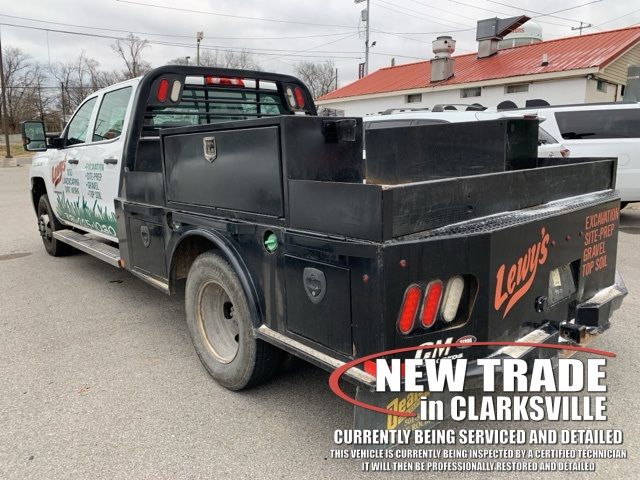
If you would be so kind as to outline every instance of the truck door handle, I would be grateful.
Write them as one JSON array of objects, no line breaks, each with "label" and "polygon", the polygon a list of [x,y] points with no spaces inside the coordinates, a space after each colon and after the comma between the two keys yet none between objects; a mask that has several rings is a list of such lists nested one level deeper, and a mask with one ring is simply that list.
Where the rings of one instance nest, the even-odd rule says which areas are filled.
[{"label": "truck door handle", "polygon": [[75,165],[79,163],[79,160],[75,159],[69,159],[66,161],[70,164],[74,164]]},{"label": "truck door handle", "polygon": [[116,165],[118,163],[118,159],[116,158],[110,157],[112,158],[106,158],[102,161],[106,164]]}]

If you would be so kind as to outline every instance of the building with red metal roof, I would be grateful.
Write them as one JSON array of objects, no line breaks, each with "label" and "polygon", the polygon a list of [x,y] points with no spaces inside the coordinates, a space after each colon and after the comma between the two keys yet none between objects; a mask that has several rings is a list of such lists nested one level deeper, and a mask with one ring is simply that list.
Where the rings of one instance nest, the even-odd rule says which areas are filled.
[{"label": "building with red metal roof", "polygon": [[334,109],[347,115],[363,115],[379,113],[390,108],[423,108],[445,103],[480,103],[486,106],[494,106],[505,100],[510,100],[520,107],[529,99],[543,99],[552,104],[621,100],[629,65],[640,65],[640,25],[614,30],[546,41],[502,49],[481,59],[476,53],[453,56],[453,71],[451,77],[437,81],[432,80],[432,61],[424,61],[382,68],[365,77],[320,97],[317,102],[320,107]]}]

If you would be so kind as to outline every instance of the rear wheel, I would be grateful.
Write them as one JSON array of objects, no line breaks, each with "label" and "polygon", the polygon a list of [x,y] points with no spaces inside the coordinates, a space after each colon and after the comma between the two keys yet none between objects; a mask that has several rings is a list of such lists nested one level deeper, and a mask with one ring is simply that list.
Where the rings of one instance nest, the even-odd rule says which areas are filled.
[{"label": "rear wheel", "polygon": [[249,305],[241,283],[230,264],[220,256],[209,251],[200,255],[194,262],[188,274],[185,291],[185,304],[187,321],[196,352],[206,369],[217,382],[231,390],[239,390],[253,386],[268,380],[277,370],[281,356],[280,350],[254,337]]},{"label": "rear wheel", "polygon": [[66,244],[54,238],[52,233],[58,230],[64,229],[64,227],[57,219],[54,214],[49,201],[48,196],[45,194],[40,197],[37,208],[38,228],[45,248],[48,253],[53,256],[62,256],[67,255],[73,252],[73,248]]}]

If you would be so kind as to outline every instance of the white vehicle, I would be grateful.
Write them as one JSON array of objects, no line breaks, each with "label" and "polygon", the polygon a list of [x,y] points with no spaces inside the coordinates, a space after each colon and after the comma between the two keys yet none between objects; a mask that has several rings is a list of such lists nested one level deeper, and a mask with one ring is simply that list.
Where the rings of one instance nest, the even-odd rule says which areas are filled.
[{"label": "white vehicle", "polygon": [[[466,110],[470,106],[463,105],[461,106],[449,105],[439,111],[431,110],[391,110],[381,115],[364,116],[365,128],[386,128],[394,126],[401,126],[424,125],[442,123],[451,123],[494,120],[505,118],[514,118],[523,117],[524,113],[498,112],[493,112],[481,110]],[[565,145],[561,144],[545,128],[539,127],[538,152],[539,157],[564,158],[569,156],[570,151]],[[465,110],[456,110],[452,108],[461,108]]]},{"label": "white vehicle", "polygon": [[573,156],[584,157],[618,157],[618,166],[616,187],[620,192],[623,207],[630,202],[640,201],[640,103],[632,102],[618,102],[542,107],[532,109],[518,109],[517,113],[536,113],[545,119],[544,127],[552,135],[558,138],[571,150]]}]

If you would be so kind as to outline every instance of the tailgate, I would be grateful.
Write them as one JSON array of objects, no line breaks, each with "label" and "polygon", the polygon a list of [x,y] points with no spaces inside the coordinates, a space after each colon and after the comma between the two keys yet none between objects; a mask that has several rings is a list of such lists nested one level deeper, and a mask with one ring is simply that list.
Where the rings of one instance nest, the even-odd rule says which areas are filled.
[{"label": "tailgate", "polygon": [[[426,354],[441,357],[477,358],[491,353],[484,348],[448,349],[445,344],[459,341],[514,341],[548,323],[558,329],[565,322],[570,321],[587,301],[614,284],[620,199],[613,189],[559,200],[536,207],[494,215],[402,238],[397,242],[387,243],[384,250],[385,290],[385,316],[390,349],[430,343],[443,343],[443,348]],[[399,314],[405,307],[403,301],[408,287],[416,284],[422,291],[422,302],[417,312],[414,328],[405,335],[398,328]],[[609,316],[591,312],[589,328],[607,328]],[[421,316],[426,307],[428,313],[436,309],[431,327],[424,327]],[[438,295],[438,281],[441,285],[439,301],[429,301],[429,290],[436,285],[433,297]],[[449,320],[445,321],[444,312],[446,307]],[[461,278],[464,286],[460,292]]]}]

